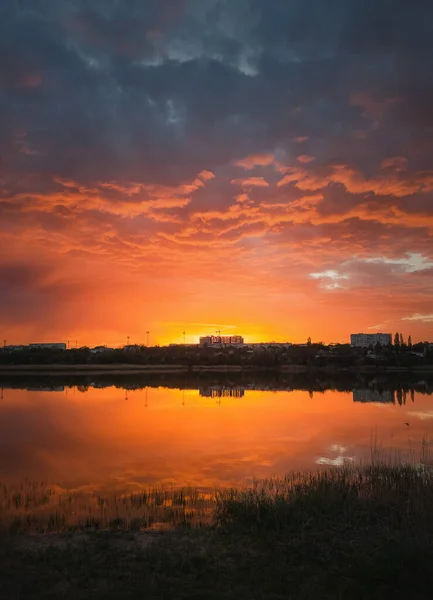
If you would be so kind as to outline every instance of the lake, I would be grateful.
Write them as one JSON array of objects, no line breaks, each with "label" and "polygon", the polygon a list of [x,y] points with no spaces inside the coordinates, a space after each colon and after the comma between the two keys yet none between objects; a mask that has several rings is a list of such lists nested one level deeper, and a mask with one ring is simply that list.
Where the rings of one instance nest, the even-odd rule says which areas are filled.
[{"label": "lake", "polygon": [[25,479],[59,484],[68,489],[131,492],[153,485],[192,486],[204,490],[248,483],[253,479],[283,474],[290,470],[312,470],[324,465],[336,465],[371,460],[371,456],[415,462],[430,462],[430,441],[433,437],[433,387],[419,376],[415,383],[400,385],[356,381],[349,390],[347,380],[339,388],[326,389],[326,382],[314,379],[307,389],[293,389],[285,382],[201,382],[179,390],[172,381],[146,387],[139,382],[88,381],[84,382],[28,380],[1,383],[0,418],[0,482],[17,482]]}]

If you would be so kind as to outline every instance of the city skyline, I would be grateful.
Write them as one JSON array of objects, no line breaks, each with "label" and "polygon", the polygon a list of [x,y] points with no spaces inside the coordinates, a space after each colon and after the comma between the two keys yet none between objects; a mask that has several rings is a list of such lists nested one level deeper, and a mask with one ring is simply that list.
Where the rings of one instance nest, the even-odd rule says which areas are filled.
[{"label": "city skyline", "polygon": [[36,349],[50,346],[59,349],[63,346],[65,350],[85,348],[98,349],[116,349],[140,347],[196,346],[203,348],[225,346],[230,347],[265,345],[280,345],[305,346],[311,344],[330,346],[337,345],[349,345],[353,347],[366,348],[374,346],[378,343],[383,346],[395,346],[395,336],[399,336],[399,345],[403,344],[411,346],[413,344],[422,343],[433,344],[427,339],[415,339],[410,333],[406,338],[401,332],[391,333],[380,332],[370,333],[351,333],[346,340],[339,342],[331,342],[327,343],[322,340],[315,340],[310,337],[298,342],[289,339],[282,341],[273,340],[255,341],[247,339],[241,335],[228,336],[220,335],[210,335],[195,337],[188,339],[185,330],[181,335],[182,341],[176,339],[164,344],[150,343],[149,338],[131,340],[130,336],[126,336],[126,343],[120,342],[111,346],[100,341],[93,345],[81,344],[78,340],[30,342],[10,343],[4,338],[0,349],[11,348],[23,348]]},{"label": "city skyline", "polygon": [[15,344],[30,340],[77,340],[86,345],[118,345],[125,339],[146,341],[146,332],[151,331],[151,343],[162,345],[210,334],[243,335],[250,341],[304,342],[307,336],[325,343],[346,341],[354,323],[360,332],[399,331],[415,340],[433,339],[433,168],[432,72],[433,64],[432,6],[418,2],[408,11],[404,1],[386,2],[338,0],[327,11],[320,0],[218,2],[214,0],[156,0],[121,2],[114,0],[19,0],[0,8],[0,332]]}]

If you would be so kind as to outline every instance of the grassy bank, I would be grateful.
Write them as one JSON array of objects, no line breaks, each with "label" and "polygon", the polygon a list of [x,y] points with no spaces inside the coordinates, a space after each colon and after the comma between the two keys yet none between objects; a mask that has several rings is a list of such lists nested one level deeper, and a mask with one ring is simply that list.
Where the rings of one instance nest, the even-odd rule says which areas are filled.
[{"label": "grassy bank", "polygon": [[1,559],[0,598],[206,598],[210,599],[349,598],[430,598],[433,581],[433,475],[430,470],[404,466],[394,467],[381,465],[350,470],[337,470],[311,474],[292,474],[285,478],[266,481],[244,490],[223,490],[215,493],[211,523],[198,529],[182,526],[166,532],[114,530],[45,536],[5,535],[1,537]]}]

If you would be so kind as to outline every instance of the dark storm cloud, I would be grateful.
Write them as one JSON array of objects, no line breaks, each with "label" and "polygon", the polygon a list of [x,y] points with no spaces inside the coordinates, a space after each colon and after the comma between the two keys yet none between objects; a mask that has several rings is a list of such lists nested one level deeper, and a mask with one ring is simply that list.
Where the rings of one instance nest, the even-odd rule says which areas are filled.
[{"label": "dark storm cloud", "polygon": [[5,263],[0,265],[0,295],[4,296],[8,289],[21,290],[25,290],[39,284],[41,280],[47,273],[46,269],[40,266],[18,263]]},{"label": "dark storm cloud", "polygon": [[275,48],[282,45],[293,51],[298,51],[300,59],[350,53],[402,53],[430,49],[432,25],[427,16],[432,9],[429,0],[420,0],[415,3],[409,3],[404,0],[365,0],[361,2],[354,0],[299,0],[284,2],[274,0],[264,3],[260,0],[251,0],[251,6],[260,11],[261,17],[258,33],[259,37],[265,44]]},{"label": "dark storm cloud", "polygon": [[[252,0],[237,3],[211,0],[130,2],[54,0],[8,2],[2,11],[0,66],[1,97],[2,159],[19,178],[30,171],[88,181],[108,180],[114,172],[121,179],[179,182],[207,167],[226,163],[252,151],[263,151],[281,147],[291,154],[293,137],[310,135],[310,152],[321,160],[337,160],[349,152],[354,162],[364,158],[365,166],[388,155],[391,140],[401,132],[398,151],[414,141],[414,130],[432,126],[429,100],[433,95],[430,52],[433,27],[431,3],[419,1],[409,11],[407,2],[293,0],[289,2]],[[401,102],[383,109],[384,129],[369,131],[375,114],[348,99],[359,91],[369,96],[375,105],[397,96]],[[353,129],[377,138],[368,152],[357,139],[346,139]],[[25,156],[13,147],[16,134],[25,131],[29,150]]]},{"label": "dark storm cloud", "polygon": [[[77,289],[74,281],[64,276],[59,268],[55,265],[39,258],[38,263],[31,259],[16,261],[7,261],[4,257],[0,264],[0,316],[3,320],[6,315],[10,322],[19,321],[25,322],[29,315],[36,323],[49,321],[52,325],[64,318],[69,306],[85,292],[85,287],[81,285],[81,290]],[[65,311],[59,314],[59,305]]]}]

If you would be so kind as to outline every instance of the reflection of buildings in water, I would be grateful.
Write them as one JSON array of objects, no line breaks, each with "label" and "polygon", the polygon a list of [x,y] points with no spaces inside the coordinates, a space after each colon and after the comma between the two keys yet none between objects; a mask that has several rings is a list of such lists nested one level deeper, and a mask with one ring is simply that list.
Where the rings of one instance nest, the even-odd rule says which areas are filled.
[{"label": "reflection of buildings in water", "polygon": [[391,390],[384,390],[380,391],[375,389],[366,388],[364,389],[353,389],[353,402],[366,402],[389,403],[394,403],[394,392]]},{"label": "reflection of buildings in water", "polygon": [[204,388],[199,388],[199,395],[203,397],[215,398],[230,397],[236,398],[240,398],[244,396],[245,390],[238,388],[211,387]]}]

